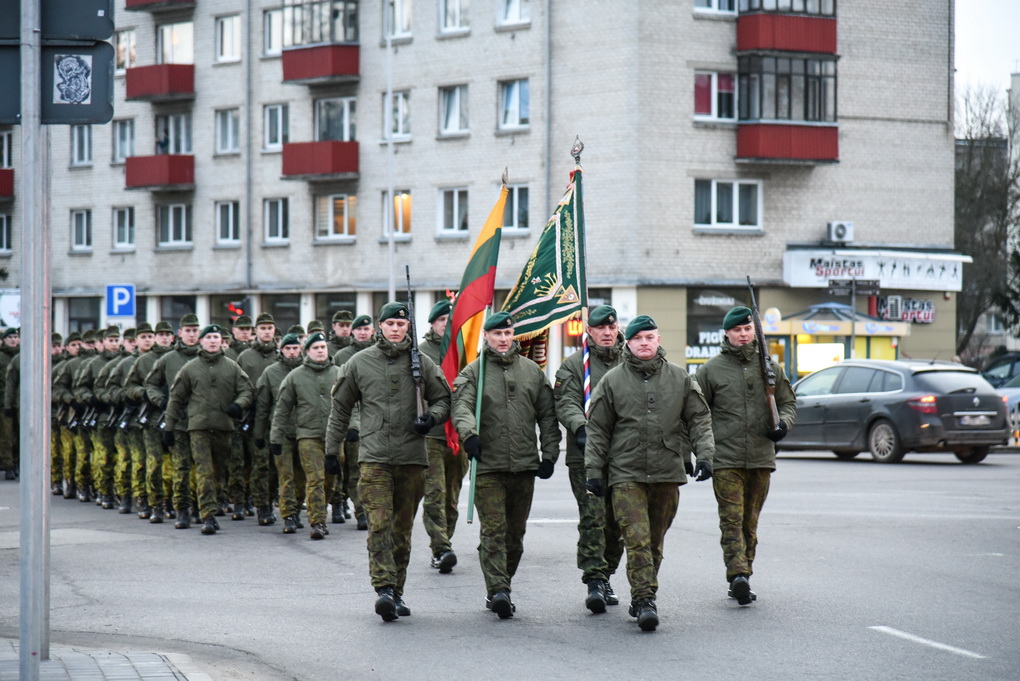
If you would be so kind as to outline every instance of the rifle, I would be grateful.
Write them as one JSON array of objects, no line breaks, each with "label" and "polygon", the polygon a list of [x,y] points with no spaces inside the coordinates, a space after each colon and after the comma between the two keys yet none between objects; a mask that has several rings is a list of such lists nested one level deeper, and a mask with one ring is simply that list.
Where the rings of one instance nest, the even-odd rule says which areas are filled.
[{"label": "rifle", "polygon": [[767,346],[765,340],[751,279],[747,275],[747,281],[750,294],[752,315],[757,343],[762,375],[765,383],[765,400],[769,415],[769,428],[773,431],[779,430],[779,424],[780,420],[775,398],[776,384],[776,376],[771,364]]},{"label": "rifle", "polygon": [[83,428],[91,428],[94,424],[94,419],[96,408],[91,406],[87,407],[81,418],[80,423]]},{"label": "rifle", "polygon": [[248,433],[254,427],[255,408],[253,404],[247,408],[240,418],[240,431],[243,433]]},{"label": "rifle", "polygon": [[148,413],[152,405],[148,402],[145,402],[139,411],[137,418],[138,423],[143,427],[147,426],[149,420],[148,417]]},{"label": "rifle", "polygon": [[117,428],[120,430],[126,430],[131,419],[131,416],[135,409],[136,408],[128,403],[123,409],[117,421]]},{"label": "rifle", "polygon": [[118,415],[117,410],[115,405],[111,405],[109,412],[109,415],[105,418],[104,425],[106,428],[111,429],[115,428],[118,422]]},{"label": "rifle", "polygon": [[421,359],[415,327],[415,320],[409,272],[409,266],[405,266],[405,272],[407,283],[407,300],[409,315],[409,335],[411,339],[410,357],[412,378],[415,384],[417,416],[421,416],[425,414],[424,400],[423,396],[424,386],[421,365]]},{"label": "rifle", "polygon": [[80,424],[81,420],[78,413],[78,409],[72,405],[70,408],[70,412],[67,421],[67,427],[69,431],[76,432]]},{"label": "rifle", "polygon": [[60,404],[54,416],[55,422],[59,425],[64,425],[63,421],[66,414],[66,405]]}]

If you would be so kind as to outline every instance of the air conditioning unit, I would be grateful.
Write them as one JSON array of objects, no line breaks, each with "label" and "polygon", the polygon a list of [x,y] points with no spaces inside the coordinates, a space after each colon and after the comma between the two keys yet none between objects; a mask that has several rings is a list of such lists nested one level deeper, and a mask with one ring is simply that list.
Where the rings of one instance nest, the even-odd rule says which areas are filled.
[{"label": "air conditioning unit", "polygon": [[834,221],[827,223],[827,239],[832,242],[847,243],[854,241],[854,223],[849,221]]},{"label": "air conditioning unit", "polygon": [[902,295],[891,295],[886,298],[886,304],[885,319],[891,321],[901,321],[902,317]]}]

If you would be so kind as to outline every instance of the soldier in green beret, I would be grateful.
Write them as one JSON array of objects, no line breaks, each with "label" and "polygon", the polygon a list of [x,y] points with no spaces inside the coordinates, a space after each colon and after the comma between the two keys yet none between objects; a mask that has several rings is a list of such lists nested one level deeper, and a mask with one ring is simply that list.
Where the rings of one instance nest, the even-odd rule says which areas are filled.
[{"label": "soldier in green beret", "polygon": [[[5,480],[14,480],[19,475],[17,455],[15,451],[15,444],[13,419],[5,413],[0,413],[0,469],[5,470]],[[7,370],[14,357],[19,351],[20,339],[19,328],[12,327],[4,330],[0,336],[2,343],[0,347],[0,401],[3,397]]]},{"label": "soldier in green beret", "polygon": [[337,352],[351,343],[351,324],[353,321],[353,313],[348,310],[340,310],[333,314],[331,326],[332,331],[329,343],[330,352],[330,356],[334,357]]}]

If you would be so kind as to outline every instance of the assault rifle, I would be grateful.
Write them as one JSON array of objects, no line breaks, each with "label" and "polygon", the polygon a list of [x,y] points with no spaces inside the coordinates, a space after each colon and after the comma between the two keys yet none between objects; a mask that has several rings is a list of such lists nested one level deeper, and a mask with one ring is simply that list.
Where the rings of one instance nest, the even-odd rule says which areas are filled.
[{"label": "assault rifle", "polygon": [[66,405],[60,404],[55,414],[54,415],[54,419],[57,425],[64,425],[64,420],[66,413]]},{"label": "assault rifle", "polygon": [[247,433],[251,431],[254,425],[255,415],[255,406],[251,405],[245,410],[240,418],[240,431],[243,433]]},{"label": "assault rifle", "polygon": [[424,385],[421,364],[421,359],[415,327],[415,319],[409,272],[409,266],[405,266],[405,272],[407,283],[407,302],[409,314],[409,335],[411,339],[410,356],[412,378],[415,384],[417,416],[422,417],[425,413],[424,399],[423,397]]},{"label": "assault rifle", "polygon": [[117,421],[117,428],[120,430],[126,430],[131,419],[132,415],[135,410],[134,406],[130,404],[126,404],[123,409]]},{"label": "assault rifle", "polygon": [[111,405],[109,412],[104,421],[104,426],[108,429],[113,429],[117,426],[118,420],[118,413],[116,405]]},{"label": "assault rifle", "polygon": [[749,275],[747,281],[750,294],[752,315],[757,343],[762,375],[765,383],[765,400],[769,415],[769,427],[771,431],[778,431],[780,420],[775,398],[776,386],[776,375],[772,367],[768,350],[757,306],[753,287]]},{"label": "assault rifle", "polygon": [[78,410],[75,406],[71,405],[67,419],[67,423],[66,427],[72,432],[76,432],[81,422]]},{"label": "assault rifle", "polygon": [[86,409],[81,418],[80,423],[82,427],[87,429],[92,427],[94,424],[96,408],[89,406]]},{"label": "assault rifle", "polygon": [[141,407],[138,414],[137,419],[138,422],[141,426],[146,427],[149,421],[148,413],[151,407],[152,407],[151,403],[146,401]]}]

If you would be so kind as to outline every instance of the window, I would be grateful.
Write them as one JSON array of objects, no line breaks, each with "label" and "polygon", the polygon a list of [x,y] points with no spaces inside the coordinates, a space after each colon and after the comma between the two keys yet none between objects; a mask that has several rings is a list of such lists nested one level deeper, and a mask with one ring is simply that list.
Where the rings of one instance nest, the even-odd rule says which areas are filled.
[{"label": "window", "polygon": [[440,5],[440,32],[445,33],[460,32],[469,29],[468,16],[469,0],[441,0]]},{"label": "window", "polygon": [[384,32],[384,36],[392,38],[410,37],[411,33],[411,12],[412,0],[385,0]]},{"label": "window", "polygon": [[[739,0],[739,8],[741,12],[756,11],[772,11],[811,14],[831,16],[835,15],[836,5],[835,0]],[[707,0],[697,0],[698,4]]]},{"label": "window", "polygon": [[91,210],[85,209],[71,210],[71,227],[72,231],[71,250],[92,250],[92,215]]},{"label": "window", "polygon": [[333,98],[316,100],[315,111],[316,141],[354,141],[356,137],[356,102],[354,98]]},{"label": "window", "polygon": [[220,154],[231,153],[236,153],[240,151],[240,120],[239,109],[216,110],[216,153]]},{"label": "window", "polygon": [[128,69],[136,66],[136,35],[135,30],[127,30],[117,31],[114,36],[114,43],[116,54],[115,73],[122,74]]},{"label": "window", "polygon": [[241,15],[232,15],[216,18],[216,61],[223,62],[239,61],[241,57],[242,42],[241,33]]},{"label": "window", "polygon": [[73,125],[70,127],[71,139],[71,166],[87,166],[92,164],[92,129],[90,125]]},{"label": "window", "polygon": [[282,10],[281,33],[283,47],[335,42],[358,42],[358,0],[288,0]]},{"label": "window", "polygon": [[467,85],[452,86],[440,88],[440,132],[445,135],[458,134],[468,132],[468,112]]},{"label": "window", "polygon": [[502,225],[503,229],[514,229],[525,230],[529,228],[528,215],[528,186],[510,186],[507,201],[505,205],[504,217]]},{"label": "window", "polygon": [[284,14],[282,9],[274,9],[263,12],[263,29],[264,33],[263,44],[263,53],[267,56],[274,56],[282,54],[283,40],[283,16]]},{"label": "window", "polygon": [[504,25],[509,24],[513,24],[526,23],[530,21],[530,17],[529,0],[500,0],[499,15],[499,23]]},{"label": "window", "polygon": [[239,202],[234,201],[215,202],[216,237],[219,244],[235,244],[240,242],[239,207]]},{"label": "window", "polygon": [[738,88],[739,116],[741,120],[791,120],[829,122],[836,122],[836,62],[831,59],[809,59],[765,56],[754,55],[738,57]]},{"label": "window", "polygon": [[157,154],[192,154],[191,121],[191,113],[185,113],[156,117]]},{"label": "window", "polygon": [[169,246],[192,245],[192,221],[191,206],[186,204],[168,204],[157,206],[156,212],[157,216],[158,242],[160,246]]},{"label": "window", "polygon": [[499,128],[504,129],[520,128],[528,126],[530,121],[529,114],[529,82],[526,78],[520,80],[506,81],[499,83],[500,93],[499,99],[500,111]]},{"label": "window", "polygon": [[158,29],[158,64],[194,64],[193,22],[181,22],[181,23],[161,25]]},{"label": "window", "polygon": [[12,252],[13,248],[13,229],[11,216],[7,214],[0,214],[0,253],[8,254]]},{"label": "window", "polygon": [[440,227],[440,232],[468,232],[468,190],[463,188],[441,190]]},{"label": "window", "polygon": [[113,210],[113,245],[115,249],[135,248],[135,219],[133,207],[115,207]]},{"label": "window", "polygon": [[263,149],[267,151],[280,151],[289,140],[289,107],[285,104],[274,104],[264,106],[264,130]]},{"label": "window", "polygon": [[357,221],[356,217],[357,197],[353,195],[340,195],[321,196],[316,198],[316,224],[315,238],[321,240],[355,236]]},{"label": "window", "polygon": [[[395,197],[392,203],[392,231],[395,237],[406,236],[410,236],[411,230],[411,221],[412,199],[410,190],[404,189],[398,189],[395,193]],[[386,206],[389,194],[388,192],[383,192],[384,214],[384,237],[388,237],[390,232],[386,228],[385,220],[389,217]]]},{"label": "window", "polygon": [[695,72],[695,106],[694,111],[696,116],[724,120],[732,120],[736,118],[735,95],[735,77],[733,73]]},{"label": "window", "polygon": [[0,168],[9,168],[13,167],[13,132],[9,130],[7,131],[0,131]]},{"label": "window", "polygon": [[[390,108],[390,112],[392,119],[390,125],[390,130],[392,134],[392,139],[396,140],[401,139],[405,140],[410,138],[411,134],[411,117],[409,101],[410,95],[409,91],[392,92],[392,105]],[[384,120],[384,131],[386,128],[386,123]],[[384,95],[384,108],[385,106],[385,93]]]},{"label": "window", "polygon": [[117,120],[113,122],[112,157],[112,163],[123,163],[127,157],[134,156],[134,122],[132,118],[125,120]]},{"label": "window", "polygon": [[712,12],[735,13],[735,0],[695,0],[695,10],[698,11]]},{"label": "window", "polygon": [[748,230],[761,230],[760,214],[761,181],[695,180],[695,227],[715,227]]},{"label": "window", "polygon": [[289,238],[288,198],[275,198],[264,200],[264,215],[265,241],[269,243],[279,243],[286,242]]}]

